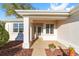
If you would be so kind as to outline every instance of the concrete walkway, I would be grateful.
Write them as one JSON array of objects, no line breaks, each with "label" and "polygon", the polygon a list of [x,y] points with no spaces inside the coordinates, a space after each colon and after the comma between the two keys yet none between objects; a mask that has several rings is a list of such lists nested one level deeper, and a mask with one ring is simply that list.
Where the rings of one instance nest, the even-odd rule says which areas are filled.
[{"label": "concrete walkway", "polygon": [[37,41],[33,44],[31,48],[33,48],[33,51],[32,56],[46,56],[45,49],[46,45],[47,46],[45,42],[41,39],[37,39]]}]

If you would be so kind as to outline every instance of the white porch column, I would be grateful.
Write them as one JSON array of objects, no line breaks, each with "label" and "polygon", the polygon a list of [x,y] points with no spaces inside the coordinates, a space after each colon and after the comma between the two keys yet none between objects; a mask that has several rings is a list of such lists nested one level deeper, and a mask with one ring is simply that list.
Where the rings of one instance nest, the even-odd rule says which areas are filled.
[{"label": "white porch column", "polygon": [[47,34],[46,33],[46,24],[44,22],[43,27],[43,35]]},{"label": "white porch column", "polygon": [[23,48],[28,49],[30,46],[29,39],[30,41],[30,29],[29,28],[30,24],[29,19],[30,21],[29,17],[23,17],[24,21],[24,37],[23,44]]},{"label": "white porch column", "polygon": [[32,24],[30,24],[30,41],[32,41]]}]

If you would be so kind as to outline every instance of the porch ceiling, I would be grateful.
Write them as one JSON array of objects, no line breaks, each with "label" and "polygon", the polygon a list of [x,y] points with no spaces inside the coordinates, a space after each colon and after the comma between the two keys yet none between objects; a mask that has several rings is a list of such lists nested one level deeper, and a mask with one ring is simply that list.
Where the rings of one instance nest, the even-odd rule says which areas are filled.
[{"label": "porch ceiling", "polygon": [[30,19],[33,20],[65,20],[69,17],[62,16],[64,17],[60,16],[30,16]]}]

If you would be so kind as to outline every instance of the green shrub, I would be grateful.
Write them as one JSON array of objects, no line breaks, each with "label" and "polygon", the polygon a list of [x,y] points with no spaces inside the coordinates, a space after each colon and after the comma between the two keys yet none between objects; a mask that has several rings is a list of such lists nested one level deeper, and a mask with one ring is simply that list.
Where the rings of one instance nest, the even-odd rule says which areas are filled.
[{"label": "green shrub", "polygon": [[56,46],[52,43],[53,44],[49,44],[49,49],[52,48],[56,48]]},{"label": "green shrub", "polygon": [[0,47],[1,47],[8,42],[9,38],[9,34],[5,29],[4,27],[0,25]]},{"label": "green shrub", "polygon": [[73,47],[69,47],[69,50],[74,50],[74,48]]}]

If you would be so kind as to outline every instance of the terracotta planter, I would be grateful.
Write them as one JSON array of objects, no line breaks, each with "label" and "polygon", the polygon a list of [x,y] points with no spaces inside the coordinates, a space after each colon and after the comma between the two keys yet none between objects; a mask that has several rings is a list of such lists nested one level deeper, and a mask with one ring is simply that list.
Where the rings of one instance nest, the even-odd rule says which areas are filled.
[{"label": "terracotta planter", "polygon": [[51,51],[54,52],[56,48],[50,48]]},{"label": "terracotta planter", "polygon": [[73,50],[69,49],[69,56],[75,56],[75,50],[71,49]]}]

